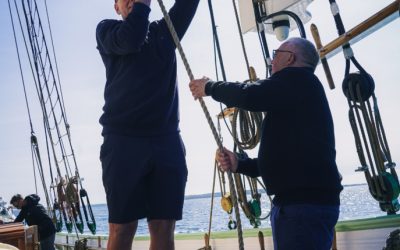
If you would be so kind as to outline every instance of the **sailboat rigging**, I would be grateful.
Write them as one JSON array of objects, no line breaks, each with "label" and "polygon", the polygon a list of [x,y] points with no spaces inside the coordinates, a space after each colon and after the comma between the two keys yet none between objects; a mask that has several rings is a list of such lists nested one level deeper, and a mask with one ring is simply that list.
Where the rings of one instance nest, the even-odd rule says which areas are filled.
[{"label": "sailboat rigging", "polygon": [[[35,177],[41,183],[49,210],[59,231],[65,226],[68,232],[83,232],[85,222],[92,233],[96,233],[96,223],[87,191],[83,188],[83,180],[79,173],[76,157],[72,146],[70,127],[65,110],[64,100],[51,31],[46,1],[25,0],[19,1],[8,0],[16,47],[19,59],[21,74],[30,126],[30,138]],[[386,23],[398,18],[399,0],[395,0],[391,5],[395,12],[387,13],[388,18],[381,20],[374,26],[362,31],[355,37],[350,37],[357,28],[346,31],[343,27],[338,26],[339,41],[334,41],[325,47],[314,39],[320,54],[321,61],[324,67],[329,67],[327,60],[344,49],[346,64],[343,88],[349,108],[349,118],[356,145],[356,152],[359,157],[361,166],[358,170],[363,172],[371,194],[385,213],[393,214],[399,211],[398,197],[400,190],[398,178],[388,144],[391,138],[386,138],[374,90],[378,85],[356,59],[350,49],[353,44]],[[274,1],[260,1],[238,0],[240,16],[240,33],[256,30],[265,66],[265,77],[270,76],[271,62],[266,33],[280,32],[279,36],[285,37],[297,22],[291,13],[299,16],[302,24],[311,19],[306,10],[312,0]],[[242,113],[237,110],[231,113],[221,109],[218,122],[225,116],[231,118],[224,120],[237,150],[241,153],[257,145],[259,120],[266,114],[253,115],[246,112]],[[236,197],[224,200],[229,216],[229,226],[236,227],[232,213],[236,202],[237,210],[241,207],[247,217],[253,220],[252,224],[257,225],[261,214],[257,209],[262,209],[263,215],[269,212],[257,200],[257,187],[252,180],[246,180],[251,190],[251,201],[247,202],[246,184],[240,184],[243,178],[233,175],[229,176],[231,193]],[[30,93],[26,89],[26,77],[22,69],[21,63],[29,64],[37,96],[43,115],[43,137],[36,129],[30,111],[31,104],[27,97]],[[216,73],[222,72],[222,79],[227,81],[215,22],[212,18],[214,47],[219,57],[218,61],[220,65]],[[218,146],[222,147],[221,129],[209,124]],[[255,81],[257,77],[246,58],[246,70],[249,74],[249,81]],[[221,184],[225,180],[216,166],[214,170],[220,176],[221,194],[229,193]],[[200,101],[209,123],[212,123],[212,119],[205,106],[204,102]],[[47,23],[41,16],[40,9],[46,9]],[[17,44],[17,35],[23,36],[24,45]],[[189,66],[185,65],[191,80],[194,76]],[[350,73],[350,64],[356,67],[359,72]],[[305,13],[299,15],[295,9],[301,8]],[[26,52],[26,57],[20,55],[20,49]],[[39,147],[40,142],[44,142],[44,149]],[[243,121],[240,117],[250,117],[250,119]],[[247,124],[249,130],[239,127]],[[239,241],[240,248],[243,249],[243,242]],[[299,35],[303,34],[299,24]],[[239,211],[234,215],[240,219]],[[329,0],[329,3],[335,5],[335,1]],[[337,16],[334,16],[335,21],[340,22]],[[278,5],[272,6],[276,1]],[[210,5],[213,0],[208,0]],[[210,239],[209,233],[206,238]]]},{"label": "sailboat rigging", "polygon": [[[38,3],[34,0],[14,1],[14,5],[8,0],[9,11],[13,28],[15,43],[19,61],[20,71],[25,97],[31,131],[31,143],[33,163],[43,188],[49,213],[53,219],[58,231],[62,230],[63,224],[65,224],[67,231],[71,233],[73,228],[83,234],[85,221],[91,233],[96,234],[96,223],[87,191],[84,189],[72,143],[72,138],[65,108],[60,79],[47,9],[47,2],[43,1],[46,10],[47,24],[42,19]],[[17,38],[17,33],[14,21],[15,14],[24,43],[25,50],[43,117],[44,134],[47,159],[42,158],[38,139],[35,132],[30,111],[30,105],[28,101],[26,87],[26,82],[22,68],[22,61]],[[47,25],[49,31],[44,30]],[[46,37],[50,34],[50,40]],[[36,171],[35,172],[35,184],[36,182]],[[49,172],[45,173],[46,168]]]}]

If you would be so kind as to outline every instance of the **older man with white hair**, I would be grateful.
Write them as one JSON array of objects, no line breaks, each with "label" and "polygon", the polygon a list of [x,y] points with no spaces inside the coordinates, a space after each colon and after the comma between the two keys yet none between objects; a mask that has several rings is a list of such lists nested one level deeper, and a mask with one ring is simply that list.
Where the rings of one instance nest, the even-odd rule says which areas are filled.
[{"label": "older man with white hair", "polygon": [[220,165],[221,169],[244,174],[253,177],[261,176],[266,187],[268,195],[274,195],[271,222],[275,249],[284,250],[301,249],[308,250],[313,249],[317,250],[330,249],[333,241],[333,229],[338,219],[340,201],[339,196],[342,189],[341,178],[335,160],[336,156],[333,121],[327,99],[321,83],[314,72],[319,60],[318,54],[313,44],[304,38],[291,38],[286,41],[277,49],[273,51],[272,74],[270,78],[251,83],[213,82],[206,77],[189,82],[192,94],[196,99],[205,96],[210,96],[215,100],[224,103],[229,106],[256,112],[268,112],[262,126],[262,135],[257,159],[239,159],[236,154],[226,149],[217,150],[217,159]]}]

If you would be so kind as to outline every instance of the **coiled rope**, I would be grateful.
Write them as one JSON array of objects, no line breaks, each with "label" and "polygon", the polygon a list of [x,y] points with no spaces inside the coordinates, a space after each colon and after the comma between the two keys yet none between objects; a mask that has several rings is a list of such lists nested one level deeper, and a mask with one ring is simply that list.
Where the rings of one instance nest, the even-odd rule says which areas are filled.
[{"label": "coiled rope", "polygon": [[[258,143],[260,139],[260,129],[262,122],[263,116],[261,112],[252,112],[241,109],[236,109],[233,115],[232,124],[232,135],[236,144],[237,144],[240,149],[244,150],[249,149],[253,149]],[[244,42],[242,31],[240,24],[239,15],[236,4],[235,0],[232,1],[234,10],[236,22],[241,43],[243,54],[246,64],[249,80],[251,82],[257,81],[254,69],[249,65],[249,61],[246,49]],[[239,124],[240,136],[238,135],[237,124]]]}]

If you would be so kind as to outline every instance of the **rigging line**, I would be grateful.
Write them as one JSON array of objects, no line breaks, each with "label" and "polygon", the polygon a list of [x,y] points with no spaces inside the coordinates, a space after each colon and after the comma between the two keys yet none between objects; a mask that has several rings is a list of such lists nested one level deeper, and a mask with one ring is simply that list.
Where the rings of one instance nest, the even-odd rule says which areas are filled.
[{"label": "rigging line", "polygon": [[[53,84],[53,86],[49,92],[47,94],[47,99],[43,102],[48,103],[49,99],[51,98],[53,93],[56,86]],[[49,74],[50,74],[51,70],[50,68],[49,70]],[[51,75],[47,76],[49,77]],[[53,80],[55,80],[54,77]]]},{"label": "rigging line", "polygon": [[[164,5],[162,0],[158,0],[159,4],[172,37],[175,44],[179,52],[184,65],[190,79],[190,80],[194,80],[194,77],[180,42],[168,13]],[[243,238],[241,226],[240,214],[236,196],[236,191],[234,186],[234,182],[231,171],[227,171],[231,191],[232,199],[234,204],[238,230],[239,246],[240,250],[244,249]],[[223,150],[223,146],[222,142],[218,136],[215,126],[212,120],[208,110],[203,99],[202,98],[198,98],[200,104],[202,108],[214,137],[219,148],[219,149]]]},{"label": "rigging line", "polygon": [[54,43],[53,34],[51,27],[50,19],[49,16],[49,12],[47,6],[47,0],[44,1],[44,2],[46,10],[47,23],[49,24],[50,40],[53,53],[54,61],[54,62],[56,66],[56,73],[60,90],[61,101],[62,109],[65,113],[65,121],[68,125],[67,113],[65,111],[65,105],[63,92],[61,87],[61,83],[60,74],[58,68],[58,63],[56,55]]},{"label": "rigging line", "polygon": [[[37,164],[36,165],[38,169],[41,181],[43,186],[43,190],[46,198],[46,202],[48,207],[49,208],[51,204],[51,201],[48,193],[46,181],[44,176],[43,165],[41,161],[41,159],[39,149],[37,142],[36,137],[35,137],[34,141],[31,141],[33,149],[35,153],[35,156]],[[36,179],[35,180],[35,186],[36,184]],[[36,176],[34,177],[36,178]]]},{"label": "rigging line", "polygon": [[[48,69],[48,73],[45,75],[46,79],[50,80],[52,68],[50,67]],[[53,88],[51,89],[51,93],[53,93],[55,87],[53,86]],[[54,85],[54,83],[55,79],[53,77],[52,81],[53,79],[53,85]],[[49,65],[51,66],[51,64]]]},{"label": "rigging line", "polygon": [[[211,1],[209,0],[209,6],[211,21],[212,22],[213,34],[216,39],[217,43],[217,50],[219,57],[221,70],[223,74],[223,80],[226,81],[226,77],[221,53],[221,49],[219,44],[218,35],[216,29],[215,20],[212,7]],[[235,11],[235,15],[239,32],[239,35],[246,64],[247,68],[248,75],[250,80],[252,78],[249,65],[247,53],[244,43],[243,36],[241,29],[240,24],[237,8],[235,0],[233,0],[233,6]],[[223,115],[224,122],[229,132],[236,142],[239,142],[240,147],[245,149],[249,149],[255,146],[258,142],[257,136],[254,140],[250,140],[254,143],[240,143],[235,129],[237,124],[232,124],[232,131],[230,128],[224,116]],[[240,109],[236,109],[234,115],[236,118],[238,113],[248,113]],[[241,133],[242,137],[246,137],[246,139],[250,139],[247,137],[250,137],[249,133]],[[259,115],[251,113],[251,117]],[[221,109],[221,114],[223,114],[222,105],[220,105]],[[249,145],[244,148],[243,145],[247,145],[245,144]],[[255,132],[251,134],[256,134]],[[243,122],[246,123],[246,121]],[[242,125],[245,126],[245,124]],[[244,128],[241,129],[244,130]]]},{"label": "rigging line", "polygon": [[[46,116],[51,117],[55,116],[54,117],[53,123],[54,121],[54,127],[51,128],[52,131],[56,125],[60,124],[62,122],[63,118],[60,114],[60,119],[57,119],[55,112],[58,106],[57,103],[59,103],[59,99],[58,98],[54,101],[50,100],[51,96],[49,96],[49,97],[46,101],[46,103],[50,103],[51,106],[49,107],[50,111],[50,112],[46,114],[48,115]],[[62,112],[61,110],[60,112]]]},{"label": "rigging line", "polygon": [[[43,95],[40,78],[38,70],[39,71],[37,63],[37,59],[38,57],[36,49],[32,40],[34,37],[35,30],[32,30],[32,25],[31,26],[28,20],[28,16],[30,16],[31,24],[32,24],[32,15],[28,15],[24,2],[22,2],[22,5],[24,13],[27,29],[28,37],[30,42],[33,60],[33,61],[34,62],[30,61],[31,65],[33,78],[35,79],[35,84],[40,102],[41,103],[42,111],[45,112],[45,105],[43,102]],[[35,73],[32,66],[32,65],[32,63],[35,67]],[[29,57],[29,52],[27,47],[27,53]],[[22,23],[21,25],[21,30],[22,28]],[[35,77],[36,74],[36,79]]]},{"label": "rigging line", "polygon": [[237,9],[236,3],[235,0],[232,0],[232,2],[234,9],[236,21],[239,33],[239,35],[241,43],[242,49],[246,64],[246,68],[248,73],[249,79],[251,78],[250,67],[247,53],[244,42],[242,31],[240,25],[239,15]]},{"label": "rigging line", "polygon": [[[26,104],[28,112],[30,127],[31,125],[31,132],[32,136],[34,135],[33,128],[33,126],[30,111],[29,104],[27,99],[26,88],[24,77],[21,65],[21,61],[19,51],[19,47],[16,38],[14,25],[13,18],[12,19],[12,23],[14,34],[14,38],[16,43],[16,47],[18,56],[18,59],[20,67],[20,71],[23,85]],[[19,12],[19,9],[15,0],[14,1],[14,5],[17,13],[19,24],[20,24],[21,32],[25,46],[29,62],[29,65],[31,69],[32,75],[34,75],[34,71],[33,70],[31,57],[28,48],[26,40],[25,33],[22,27],[22,24]],[[40,154],[39,149],[37,144],[36,149],[36,153],[39,158]],[[36,88],[38,91],[36,79],[34,76],[33,79],[35,83]],[[10,15],[12,16],[10,1],[9,3]],[[50,166],[50,170],[51,176],[53,176],[52,171]],[[35,183],[36,189],[37,191],[37,186]],[[44,188],[44,189],[46,193],[46,188]],[[47,155],[50,157],[50,154]],[[34,162],[32,158],[33,164]],[[40,164],[42,164],[41,162],[40,160]],[[36,176],[35,179],[36,181]]]},{"label": "rigging line", "polygon": [[[40,18],[39,13],[36,2],[35,3],[35,9],[38,14],[38,18],[39,26],[38,25],[39,33],[40,31],[43,35],[42,40],[44,43],[46,51],[46,60],[48,57],[50,64],[49,69],[54,80],[55,80],[53,68],[51,65],[51,61],[50,57],[48,53],[48,48],[45,37],[44,38],[43,26]],[[41,67],[42,72],[46,71],[44,70],[45,64],[43,64],[43,59],[40,55],[39,57],[40,60],[39,60]],[[47,92],[51,94],[53,92],[48,90],[48,82],[46,78],[45,80],[44,78],[47,91]],[[62,102],[60,102],[61,112],[63,115],[64,117],[65,112],[63,109]],[[56,92],[57,92],[57,98],[59,98],[59,92],[56,84],[54,84]],[[37,39],[34,39],[36,43],[36,47],[39,47],[39,44]],[[47,60],[44,61],[47,63]],[[34,23],[32,26],[34,27]]]},{"label": "rigging line", "polygon": [[267,55],[265,51],[264,46],[262,46],[263,41],[260,33],[259,25],[257,24],[256,24],[258,36],[259,41],[261,49],[263,56],[264,61],[266,69],[267,69],[266,74],[266,78],[268,78],[269,73],[269,69],[270,67],[268,61],[270,61],[270,59]]},{"label": "rigging line", "polygon": [[[74,152],[72,145],[71,134],[70,136],[69,130],[69,126],[66,120],[66,113],[64,109],[63,111],[63,104],[61,88],[59,93],[57,86],[58,85],[54,84],[56,92],[57,92],[57,97],[60,102],[61,112],[61,114],[69,136],[68,136],[70,147],[71,152]],[[46,37],[43,37],[44,43],[45,41],[46,52],[47,54],[45,55],[48,55],[48,51],[47,44],[45,38]],[[50,63],[50,67],[53,78],[55,81],[53,68]],[[43,26],[41,25],[41,21],[39,15],[38,18],[40,25],[41,30],[43,33]],[[75,168],[78,172],[78,168],[77,163],[75,157],[74,158]],[[59,138],[60,136],[59,128],[57,127],[56,127]],[[56,123],[58,123],[57,122],[53,112],[53,117]],[[65,147],[63,144],[62,149],[63,147],[63,152],[65,152]],[[48,86],[46,81],[46,86],[48,93]],[[68,162],[68,168],[70,168],[70,164]],[[36,9],[38,13],[37,5],[36,3]],[[82,184],[80,180],[80,184],[82,187]],[[50,61],[50,57],[48,57],[49,59]],[[42,59],[41,56],[40,59]]]},{"label": "rigging line", "polygon": [[[221,72],[223,80],[223,81],[227,81],[227,79],[223,60],[221,47],[219,42],[219,38],[217,30],[217,26],[215,21],[215,17],[213,9],[212,1],[208,0],[208,3],[211,21],[213,33],[214,47],[216,51],[214,49],[214,55],[216,59],[216,52],[218,53],[218,57],[220,64]],[[222,116],[224,122],[226,127],[227,128],[230,135],[233,136],[233,133],[227,121],[225,116]],[[215,65],[217,77],[217,80],[219,80],[218,77],[217,62],[215,59]],[[224,112],[223,106],[221,102],[220,105],[220,111],[222,115]]]},{"label": "rigging line", "polygon": [[[49,138],[48,131],[47,131],[45,123],[43,123],[45,135],[46,145],[46,147],[48,159],[49,168],[51,169],[53,165],[52,162],[53,162],[54,162],[57,173],[59,177],[62,177],[61,171],[57,161],[57,157],[53,155],[55,154],[54,150],[53,146],[50,147],[51,143],[51,142],[48,141],[52,138]],[[53,161],[51,159],[51,154],[53,157]],[[53,149],[53,150],[49,150],[52,149]]]},{"label": "rigging line", "polygon": [[379,133],[378,131],[379,140],[381,141],[382,149],[384,152],[388,162],[388,164],[390,167],[394,165],[393,164],[389,147],[382,121],[379,110],[376,96],[373,93],[372,98],[373,96],[374,106],[374,110],[375,114],[376,122],[378,125]]},{"label": "rigging line", "polygon": [[217,50],[215,37],[213,34],[213,48],[214,64],[214,68],[217,82],[218,81],[219,81],[218,63],[217,55],[217,51],[215,50]]},{"label": "rigging line", "polygon": [[[272,208],[273,204],[271,196],[267,194],[267,190],[265,186],[262,182],[262,181],[259,180],[259,178],[255,178],[255,179],[260,186],[264,189],[266,194],[269,199],[270,204],[270,208]],[[264,220],[268,218],[271,214],[271,210],[273,209],[270,209],[268,213],[264,216],[266,217],[261,217],[260,220]]]},{"label": "rigging line", "polygon": [[371,145],[372,143],[373,152],[375,152],[375,157],[376,164],[379,170],[382,170],[379,172],[385,172],[384,163],[382,158],[382,154],[378,138],[376,132],[377,131],[375,122],[369,99],[365,102],[363,102],[363,105],[366,111],[366,116],[369,120],[371,122],[369,122],[367,127],[370,132],[369,133],[369,140]]},{"label": "rigging line", "polygon": [[[352,110],[355,114],[357,118],[358,124],[355,128],[359,128],[360,132],[361,130],[362,140],[369,163],[372,174],[375,178],[379,173],[378,165],[379,165],[376,161],[376,156],[373,161],[371,155],[371,150],[374,157],[376,154],[375,149],[373,144],[370,140],[371,136],[371,132],[369,126],[369,117],[365,113],[367,112],[365,106],[363,102],[360,103],[360,106],[357,106],[356,102],[350,100],[356,100],[353,89],[352,90],[353,85],[351,83],[349,86],[349,91],[351,98],[348,98],[349,106],[352,107]],[[345,77],[349,75],[350,67],[350,60],[346,58],[346,62]],[[361,162],[361,157],[364,158],[364,149],[358,154],[362,153],[359,156]],[[365,126],[368,136],[368,138],[365,133],[364,127]],[[361,110],[361,113],[364,120],[362,119],[361,118],[359,110]],[[364,121],[364,125],[363,127],[362,121]],[[360,140],[360,142],[360,148],[362,145]],[[352,102],[355,104],[351,105],[351,103]],[[370,141],[371,145],[367,142]],[[376,169],[377,173],[375,171],[375,167]]]},{"label": "rigging line", "polygon": [[[349,85],[350,94],[351,96],[350,100],[348,100],[350,106],[354,107],[352,111],[355,113],[357,120],[359,122],[358,126],[361,133],[364,145],[365,151],[367,154],[367,156],[373,176],[376,176],[374,165],[374,161],[372,159],[370,151],[370,147],[368,143],[367,136],[365,135],[365,131],[362,125],[362,121],[359,110],[360,108],[362,112],[361,112],[364,117],[364,112],[362,109],[362,107],[358,108],[355,103],[352,106],[351,104],[351,99],[352,100],[356,100],[353,94],[353,92],[352,85]],[[369,122],[365,120],[364,122],[366,123]],[[361,153],[364,154],[364,152]]]},{"label": "rigging line", "polygon": [[[52,33],[51,25],[49,15],[48,13],[47,0],[45,0],[44,3],[45,3],[46,15],[49,29],[50,39],[51,42],[53,55],[55,64],[56,72],[57,77],[60,90],[61,100],[62,108],[64,111],[65,112],[65,105],[64,100],[61,84],[60,76],[58,67],[58,63],[55,51],[54,41]],[[65,119],[67,124],[68,124],[68,120],[66,114],[66,112],[65,115]]]},{"label": "rigging line", "polygon": [[8,0],[9,11],[12,25],[14,40],[17,52],[18,61],[19,65],[20,73],[22,80],[22,82],[24,93],[25,102],[28,114],[31,131],[32,134],[33,132],[33,127],[30,110],[28,102],[27,94],[24,76],[22,69],[21,60],[20,56],[18,43],[17,41],[15,27],[12,12],[11,7],[10,0]]},{"label": "rigging line", "polygon": [[208,0],[208,3],[211,21],[213,33],[213,37],[215,42],[214,45],[218,54],[218,57],[220,65],[221,72],[223,80],[224,81],[228,80],[227,79],[224,65],[221,48],[217,31],[217,27],[215,22],[215,18],[213,10],[213,6],[211,0]]},{"label": "rigging line", "polygon": [[[16,0],[14,0],[14,3],[18,17],[19,22],[21,31],[23,38],[29,62],[29,63],[33,77],[33,78],[39,99],[41,99],[39,94],[43,92],[40,91],[40,79],[38,79],[34,77],[35,75],[33,67],[33,63],[30,52],[29,51],[26,39],[25,34],[19,12],[19,9],[17,5]],[[25,9],[25,5],[23,3],[23,11],[24,11],[27,28],[28,35],[30,34],[31,28],[27,20],[27,14]],[[51,168],[51,163],[50,154],[51,156],[48,146],[48,139],[46,135],[46,138],[46,142],[48,154],[49,165]],[[32,51],[32,57],[35,57],[35,50],[31,45]],[[43,110],[45,110],[44,104],[41,102],[42,111]],[[56,166],[59,174],[61,177],[61,173],[58,166]],[[55,153],[53,148],[53,157],[55,157]],[[31,36],[28,36],[29,40],[31,40]],[[45,132],[47,135],[47,132],[45,128]],[[30,17],[33,15],[29,15]]]},{"label": "rigging line", "polygon": [[[211,234],[212,218],[213,210],[214,206],[215,190],[216,177],[217,167],[217,161],[215,161],[214,164],[213,184],[212,185],[212,194],[210,207],[209,224],[208,231],[208,235],[209,239],[211,238]],[[207,241],[206,247],[209,247],[209,245]]]},{"label": "rigging line", "polygon": [[[217,31],[217,26],[215,22],[215,17],[213,9],[212,1],[208,0],[208,4],[209,8],[211,22],[213,34],[213,38],[214,56],[214,61],[216,76],[217,81],[219,81],[218,66],[218,60],[220,63],[221,72],[223,80],[223,81],[227,81],[226,76],[225,69],[223,61],[222,54]],[[224,123],[228,130],[231,135],[232,135],[232,133],[226,120],[224,116],[223,117]],[[221,114],[223,114],[223,104],[219,102],[220,110]],[[220,126],[219,121],[218,122],[218,126]],[[217,58],[217,54],[218,52],[218,56]]]},{"label": "rigging line", "polygon": [[[49,122],[47,128],[50,130],[56,131],[58,137],[60,137],[60,130],[58,125],[57,124],[57,119],[54,110],[54,108],[57,103],[57,99],[54,105],[52,100],[50,96],[49,100],[51,107],[51,111],[48,115],[46,111],[45,113],[49,116],[46,116],[47,123],[50,115],[55,123],[53,128],[51,128]],[[48,82],[45,78],[44,80],[44,87],[46,88],[42,88],[48,93],[50,93]],[[60,148],[62,156],[63,158],[65,153],[65,148],[63,144],[63,141],[60,141]],[[42,72],[44,71],[43,66],[43,62],[42,57],[38,57]],[[64,165],[66,169],[70,169],[69,161],[68,163],[64,161]],[[37,47],[38,43],[37,38],[36,40],[35,38],[36,45]],[[58,99],[59,98],[58,91],[57,93],[57,97]],[[52,143],[54,146],[54,142],[52,138]],[[51,69],[52,75],[53,76],[54,76],[53,72]],[[47,45],[46,47],[46,52],[47,50]],[[61,114],[63,113],[61,109]],[[57,92],[57,88],[55,88],[56,90]],[[51,135],[51,131],[49,134]],[[62,115],[61,120],[63,117]],[[40,92],[43,93],[43,91]],[[71,169],[70,172],[72,172]],[[55,86],[57,85],[52,85]]]},{"label": "rigging line", "polygon": [[[39,54],[42,54],[44,44],[44,40],[42,38],[41,43],[38,47]],[[46,64],[45,65],[48,63],[46,62],[45,61]]]},{"label": "rigging line", "polygon": [[[213,34],[214,46],[215,49],[218,54],[218,58],[220,63],[220,67],[223,81],[227,81],[227,79],[223,60],[221,47],[219,42],[219,38],[217,30],[217,26],[215,21],[215,17],[213,9],[212,1],[208,0],[209,11],[210,15],[211,22]],[[227,129],[228,129],[230,135],[233,136],[233,134],[227,121],[226,120],[225,116],[223,116],[223,120]],[[221,102],[220,104],[220,111],[222,115],[223,113],[223,107]],[[217,77],[218,80],[218,72],[217,68],[216,59],[215,60],[215,65]],[[214,49],[214,55],[217,59],[216,54]]]},{"label": "rigging line", "polygon": [[[31,131],[32,137],[33,135],[33,126],[28,102],[24,77],[22,69],[20,56],[18,42],[17,42],[15,29],[11,7],[10,1],[8,1],[8,3],[10,14],[12,25],[14,38],[16,47],[19,64],[20,72],[21,75],[24,92],[25,100],[28,113],[29,120]],[[32,146],[34,147],[32,151],[32,158],[34,174],[35,186],[36,193],[38,193],[38,191],[36,179],[37,179],[36,175],[35,166],[34,155],[39,154],[39,152],[38,147]],[[41,163],[41,161],[40,161],[36,163],[42,180],[42,184],[44,185],[44,191],[46,195],[46,200],[49,205],[48,193],[47,195],[46,185],[44,179],[43,171]],[[39,158],[40,160],[40,155],[38,155]]]},{"label": "rigging line", "polygon": [[[272,68],[271,60],[270,56],[268,46],[264,29],[264,25],[260,14],[260,3],[254,2],[253,3],[253,11],[255,16],[256,26],[260,44],[261,49],[264,55],[264,59],[266,66],[266,77],[267,79],[270,74],[271,76]],[[263,29],[260,29],[260,24],[262,25]]]},{"label": "rigging line", "polygon": [[34,155],[34,151],[32,150],[32,146],[31,149],[31,156],[33,164],[33,172],[34,176],[35,190],[36,194],[38,194],[37,182],[36,179],[37,179],[36,175],[35,160]]}]

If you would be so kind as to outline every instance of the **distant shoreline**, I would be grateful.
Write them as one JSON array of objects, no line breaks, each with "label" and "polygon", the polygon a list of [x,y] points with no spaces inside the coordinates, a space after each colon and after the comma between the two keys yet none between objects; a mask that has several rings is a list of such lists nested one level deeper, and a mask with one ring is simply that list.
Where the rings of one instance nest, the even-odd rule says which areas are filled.
[{"label": "distant shoreline", "polygon": [[[185,196],[185,200],[195,199],[202,198],[207,198],[211,197],[212,194],[210,193],[204,193],[206,194],[189,195]],[[353,184],[343,185],[345,187],[343,188],[356,186],[368,185],[365,183],[361,183],[359,184]],[[221,193],[220,192],[216,192],[214,196],[215,197],[221,197]],[[266,192],[262,189],[259,189],[260,194],[261,193],[265,193]],[[249,193],[249,192],[250,191],[246,192]]]},{"label": "distant shoreline", "polygon": [[[202,198],[209,198],[213,195],[210,193],[206,193],[204,194],[186,195],[185,198],[185,200],[197,199]],[[365,183],[360,183],[358,184],[351,184],[343,185],[345,189],[347,187],[359,186],[368,185]],[[214,195],[214,197],[221,197],[221,193],[220,192],[216,192]],[[107,203],[99,203],[97,204],[92,204],[95,205],[104,205]],[[261,189],[258,191],[261,193],[265,193],[265,191]],[[249,193],[249,192],[250,191],[246,192]]]}]

